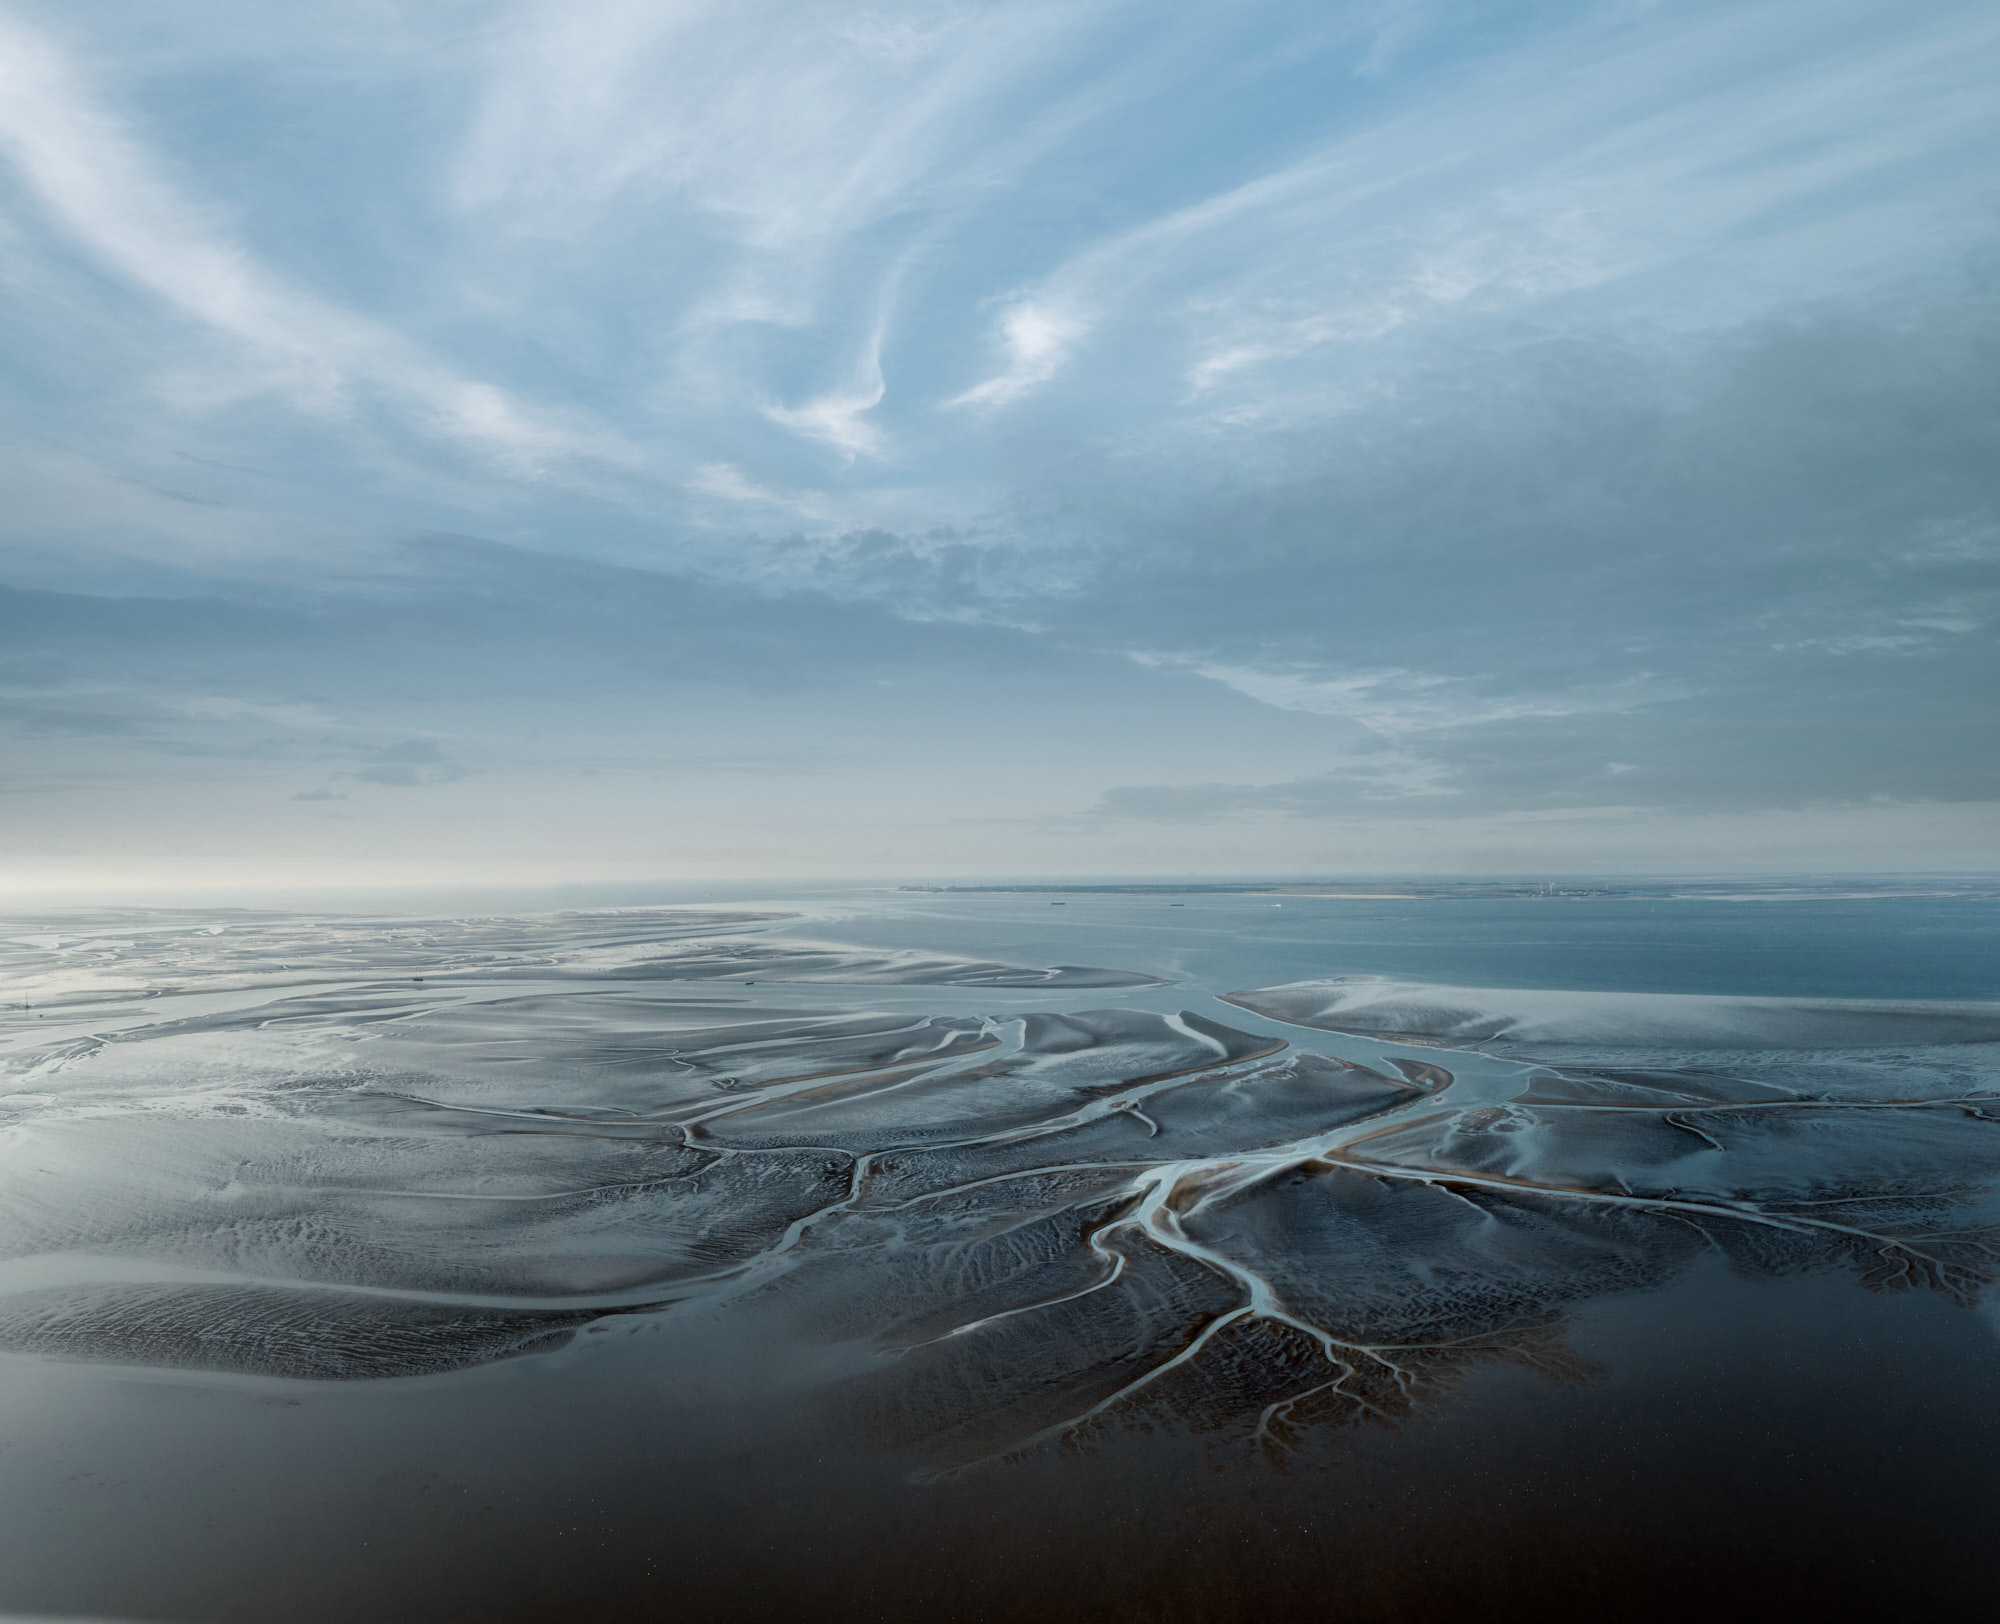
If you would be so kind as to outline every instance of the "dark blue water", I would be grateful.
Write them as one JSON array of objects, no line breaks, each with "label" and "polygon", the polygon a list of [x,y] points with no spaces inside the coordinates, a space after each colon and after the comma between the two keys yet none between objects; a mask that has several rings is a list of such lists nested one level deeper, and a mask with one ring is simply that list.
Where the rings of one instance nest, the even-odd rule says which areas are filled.
[{"label": "dark blue water", "polygon": [[1344,973],[1374,973],[1461,985],[1751,996],[1973,1000],[2000,999],[2000,897],[1879,897],[1798,900],[1432,898],[1410,901],[1191,895],[1184,898],[1070,895],[1058,907],[1046,896],[911,894],[824,899],[839,912],[837,934],[854,942],[962,951],[969,940],[995,956],[1027,962],[1084,962],[1134,968],[1224,990]]}]

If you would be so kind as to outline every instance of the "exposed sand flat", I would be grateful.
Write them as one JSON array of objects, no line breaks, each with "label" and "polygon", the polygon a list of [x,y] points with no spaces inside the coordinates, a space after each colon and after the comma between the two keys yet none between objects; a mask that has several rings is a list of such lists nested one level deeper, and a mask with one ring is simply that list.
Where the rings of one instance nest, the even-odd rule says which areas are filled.
[{"label": "exposed sand flat", "polygon": [[1345,976],[1222,995],[1226,1001],[1282,1021],[1315,1028],[1451,1044],[1664,1046],[1709,1049],[1835,1049],[2000,1041],[2000,1004],[1917,1000],[1800,999],[1448,986],[1373,976]]},{"label": "exposed sand flat", "polygon": [[[55,1032],[13,1012],[14,1044],[0,1060],[0,1353],[301,1382],[407,1377],[562,1350],[579,1330],[684,1313],[778,1315],[788,1346],[861,1349],[844,1389],[881,1433],[944,1471],[1167,1414],[1264,1449],[1289,1449],[1315,1424],[1404,1415],[1495,1358],[1561,1370],[1563,1316],[1602,1293],[1660,1284],[1717,1251],[1751,1274],[1832,1267],[1971,1300],[2000,1264],[2000,1094],[1981,1045],[2000,1038],[1994,1006],[1508,991],[1347,976],[1229,995],[1239,1007],[1293,1026],[1305,1048],[1192,1009],[1021,1009],[1024,993],[1158,982],[1122,972],[1050,970],[785,936],[780,918],[662,913],[452,921],[183,920],[121,933],[118,920],[14,942],[15,961],[54,988],[68,974],[79,1026]],[[1377,1036],[1305,1037],[1319,1027],[1461,1046],[1449,1068]],[[277,954],[312,986],[261,982]],[[733,971],[783,966],[787,986]],[[982,1013],[981,989],[1014,1002]]]}]

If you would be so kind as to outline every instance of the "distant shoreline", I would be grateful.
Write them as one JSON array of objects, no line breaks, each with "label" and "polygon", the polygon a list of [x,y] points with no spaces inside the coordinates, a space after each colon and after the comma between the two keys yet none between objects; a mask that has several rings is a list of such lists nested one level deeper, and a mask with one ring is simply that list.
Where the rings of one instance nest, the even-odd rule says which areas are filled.
[{"label": "distant shoreline", "polygon": [[1604,886],[1591,887],[1467,882],[1430,885],[1391,890],[1328,883],[1262,884],[1191,883],[1181,884],[1061,884],[907,885],[891,888],[897,893],[940,894],[1101,895],[1165,896],[1169,895],[1312,896],[1365,900],[1423,900],[1456,897],[1526,898],[1531,897],[1624,897],[1644,894],[1635,888]]}]

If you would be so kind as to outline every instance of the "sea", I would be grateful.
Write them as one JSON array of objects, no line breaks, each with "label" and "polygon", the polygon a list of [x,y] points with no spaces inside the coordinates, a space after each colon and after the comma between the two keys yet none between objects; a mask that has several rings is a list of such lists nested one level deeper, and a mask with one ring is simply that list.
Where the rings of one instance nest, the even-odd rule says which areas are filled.
[{"label": "sea", "polygon": [[193,1621],[996,1620],[1208,1621],[1993,1616],[2000,1590],[1990,1539],[2000,1461],[2000,882],[1938,878],[871,887],[829,881],[211,907],[41,908],[0,916],[0,1619]]}]

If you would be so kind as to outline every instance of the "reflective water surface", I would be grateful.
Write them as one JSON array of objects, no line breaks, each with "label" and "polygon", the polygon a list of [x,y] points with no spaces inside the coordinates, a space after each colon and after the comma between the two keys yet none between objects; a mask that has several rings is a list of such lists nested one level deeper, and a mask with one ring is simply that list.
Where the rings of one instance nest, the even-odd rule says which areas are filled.
[{"label": "reflective water surface", "polygon": [[1835,895],[1373,900],[1231,895],[1037,896],[857,894],[443,918],[130,911],[14,918],[0,934],[0,1487],[0,1608],[157,1619],[767,1616],[783,1605],[837,1618],[1434,1616],[1434,1609],[1640,1616],[1755,1596],[1983,1607],[1999,1588],[1976,1551],[2000,1472],[2000,1365],[1983,1299],[2000,1268],[2000,902],[1978,889]]}]

